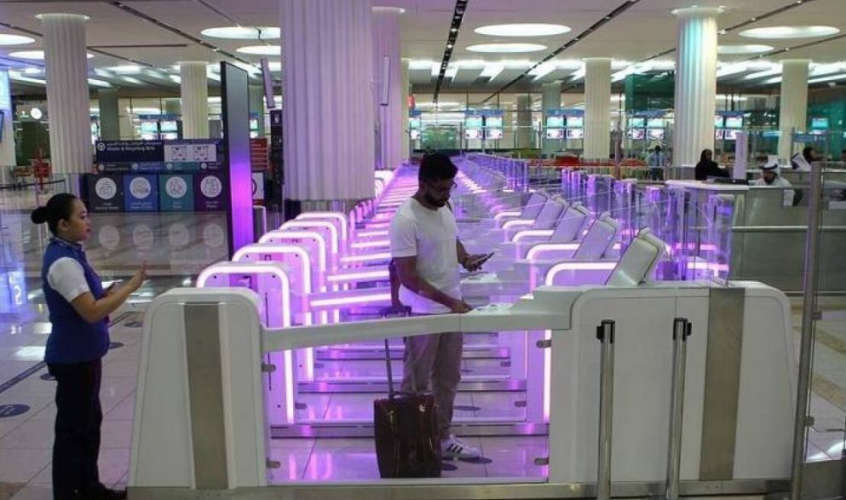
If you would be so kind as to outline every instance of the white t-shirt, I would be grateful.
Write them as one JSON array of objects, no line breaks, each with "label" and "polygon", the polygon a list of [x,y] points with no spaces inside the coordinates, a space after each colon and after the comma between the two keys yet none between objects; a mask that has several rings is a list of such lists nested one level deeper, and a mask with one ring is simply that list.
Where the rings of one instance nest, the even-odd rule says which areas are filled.
[{"label": "white t-shirt", "polygon": [[48,270],[47,277],[48,284],[67,301],[71,302],[76,298],[85,293],[90,291],[82,266],[79,262],[69,257],[63,257],[54,261]]},{"label": "white t-shirt", "polygon": [[[442,292],[456,299],[461,299],[460,280],[457,252],[457,227],[454,215],[446,205],[434,211],[425,207],[412,197],[400,206],[392,221],[390,230],[391,250],[392,258],[417,256],[417,270],[420,277]],[[450,312],[446,306],[423,297],[401,286],[399,297],[403,304],[411,307],[415,313],[439,313]]]}]

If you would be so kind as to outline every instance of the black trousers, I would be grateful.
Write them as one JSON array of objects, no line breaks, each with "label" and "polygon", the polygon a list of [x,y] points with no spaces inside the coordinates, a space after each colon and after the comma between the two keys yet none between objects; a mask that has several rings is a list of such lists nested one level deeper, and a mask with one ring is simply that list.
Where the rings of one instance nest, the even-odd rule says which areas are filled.
[{"label": "black trousers", "polygon": [[48,364],[48,372],[56,378],[57,388],[55,401],[57,409],[52,465],[52,475],[54,499],[59,500],[85,497],[85,492],[96,490],[100,487],[98,468],[98,457],[100,448],[102,413],[99,396],[101,382],[102,366],[101,359],[93,361],[73,364]]}]

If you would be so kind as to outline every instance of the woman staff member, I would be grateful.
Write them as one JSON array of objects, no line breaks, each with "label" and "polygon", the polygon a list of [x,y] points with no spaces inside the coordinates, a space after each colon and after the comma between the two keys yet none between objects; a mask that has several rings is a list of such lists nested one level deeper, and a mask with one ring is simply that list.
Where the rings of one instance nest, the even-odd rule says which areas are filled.
[{"label": "woman staff member", "polygon": [[63,193],[51,197],[47,204],[32,211],[31,218],[35,224],[47,223],[53,236],[45,251],[42,270],[42,284],[52,329],[46,344],[45,359],[49,372],[57,380],[55,434],[52,465],[54,499],[113,499],[126,498],[126,492],[107,489],[99,480],[97,459],[99,453],[102,416],[99,395],[102,367],[101,359],[109,349],[108,315],[117,309],[146,279],[145,263],[126,284],[103,291],[99,277],[89,264],[81,244],[89,236],[91,229],[85,205],[73,194]]},{"label": "woman staff member", "polygon": [[712,151],[709,149],[704,149],[701,154],[699,163],[695,166],[695,180],[699,180],[703,181],[708,179],[710,177],[722,177],[729,178],[729,173],[727,170],[721,169],[716,162],[712,161]]}]

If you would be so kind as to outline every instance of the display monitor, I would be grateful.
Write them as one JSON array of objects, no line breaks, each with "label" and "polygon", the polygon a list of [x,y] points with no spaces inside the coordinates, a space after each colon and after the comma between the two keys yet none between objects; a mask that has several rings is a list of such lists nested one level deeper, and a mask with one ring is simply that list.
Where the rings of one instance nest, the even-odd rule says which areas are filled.
[{"label": "display monitor", "polygon": [[641,140],[645,138],[645,130],[641,128],[634,128],[629,130],[629,135],[631,139],[637,140]]},{"label": "display monitor", "polygon": [[141,135],[141,139],[144,140],[155,140],[156,138],[155,134],[146,133],[142,133]]},{"label": "display monitor", "polygon": [[548,116],[546,124],[547,128],[564,128],[564,117],[560,116]]},{"label": "display monitor", "polygon": [[474,128],[481,128],[483,125],[481,116],[469,116],[465,118],[465,127],[469,129]]},{"label": "display monitor", "polygon": [[722,140],[724,137],[724,130],[722,129],[716,129],[715,132],[715,140]]},{"label": "display monitor", "polygon": [[640,117],[634,117],[629,119],[628,123],[628,127],[631,128],[642,128],[645,126],[645,122],[644,118]]},{"label": "display monitor", "polygon": [[584,129],[582,128],[568,128],[567,131],[567,138],[570,139],[582,139],[584,136]]},{"label": "display monitor", "polygon": [[824,130],[829,128],[829,122],[828,118],[824,117],[811,117],[811,129]]},{"label": "display monitor", "polygon": [[663,129],[665,125],[665,120],[662,118],[649,118],[647,122],[647,127],[650,128],[661,128]]},{"label": "display monitor", "polygon": [[178,126],[177,121],[173,120],[169,120],[165,121],[160,121],[160,132],[175,132],[178,130]]},{"label": "display monitor", "polygon": [[726,129],[724,135],[724,140],[728,141],[732,141],[737,139],[737,135],[739,131],[734,129]]},{"label": "display monitor", "polygon": [[569,128],[583,128],[583,116],[567,116],[566,121],[566,126]]},{"label": "display monitor", "polygon": [[653,140],[663,140],[664,138],[664,129],[660,128],[661,129],[657,128],[653,129],[648,129],[648,137]]},{"label": "display monitor", "polygon": [[743,116],[727,116],[725,120],[725,127],[732,129],[738,129],[743,127]]},{"label": "display monitor", "polygon": [[502,117],[498,116],[490,116],[485,118],[485,127],[498,128],[502,128]]},{"label": "display monitor", "polygon": [[413,130],[422,128],[421,127],[421,122],[420,118],[410,118],[409,121],[409,128]]},{"label": "display monitor", "polygon": [[153,121],[142,121],[140,127],[142,134],[148,134],[155,133],[159,132],[157,122]]},{"label": "display monitor", "polygon": [[410,130],[410,138],[413,140],[417,140],[420,136],[420,131],[415,129],[411,129],[413,130]]},{"label": "display monitor", "polygon": [[482,134],[481,133],[481,129],[477,128],[468,128],[466,129],[465,130],[465,138],[469,140],[480,139]]},{"label": "display monitor", "polygon": [[546,139],[562,139],[564,136],[564,129],[560,128],[548,128],[546,131]]},{"label": "display monitor", "polygon": [[715,127],[720,128],[724,127],[724,117],[721,115],[715,115],[714,122]]},{"label": "display monitor", "polygon": [[258,119],[251,119],[250,118],[249,123],[250,130],[258,130],[259,126],[258,125]]},{"label": "display monitor", "polygon": [[490,140],[497,140],[502,139],[503,135],[503,129],[499,128],[488,128],[485,132],[485,137]]},{"label": "display monitor", "polygon": [[161,137],[165,140],[177,140],[178,138],[178,134],[174,132],[171,132],[167,133],[163,133]]}]

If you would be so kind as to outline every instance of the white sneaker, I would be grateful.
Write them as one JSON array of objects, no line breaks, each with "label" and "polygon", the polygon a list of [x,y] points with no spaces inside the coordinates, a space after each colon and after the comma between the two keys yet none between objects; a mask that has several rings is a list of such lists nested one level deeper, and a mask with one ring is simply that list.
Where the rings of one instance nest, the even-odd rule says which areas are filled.
[{"label": "white sneaker", "polygon": [[476,459],[481,457],[481,450],[467,444],[453,435],[450,435],[450,437],[441,441],[442,458]]}]

